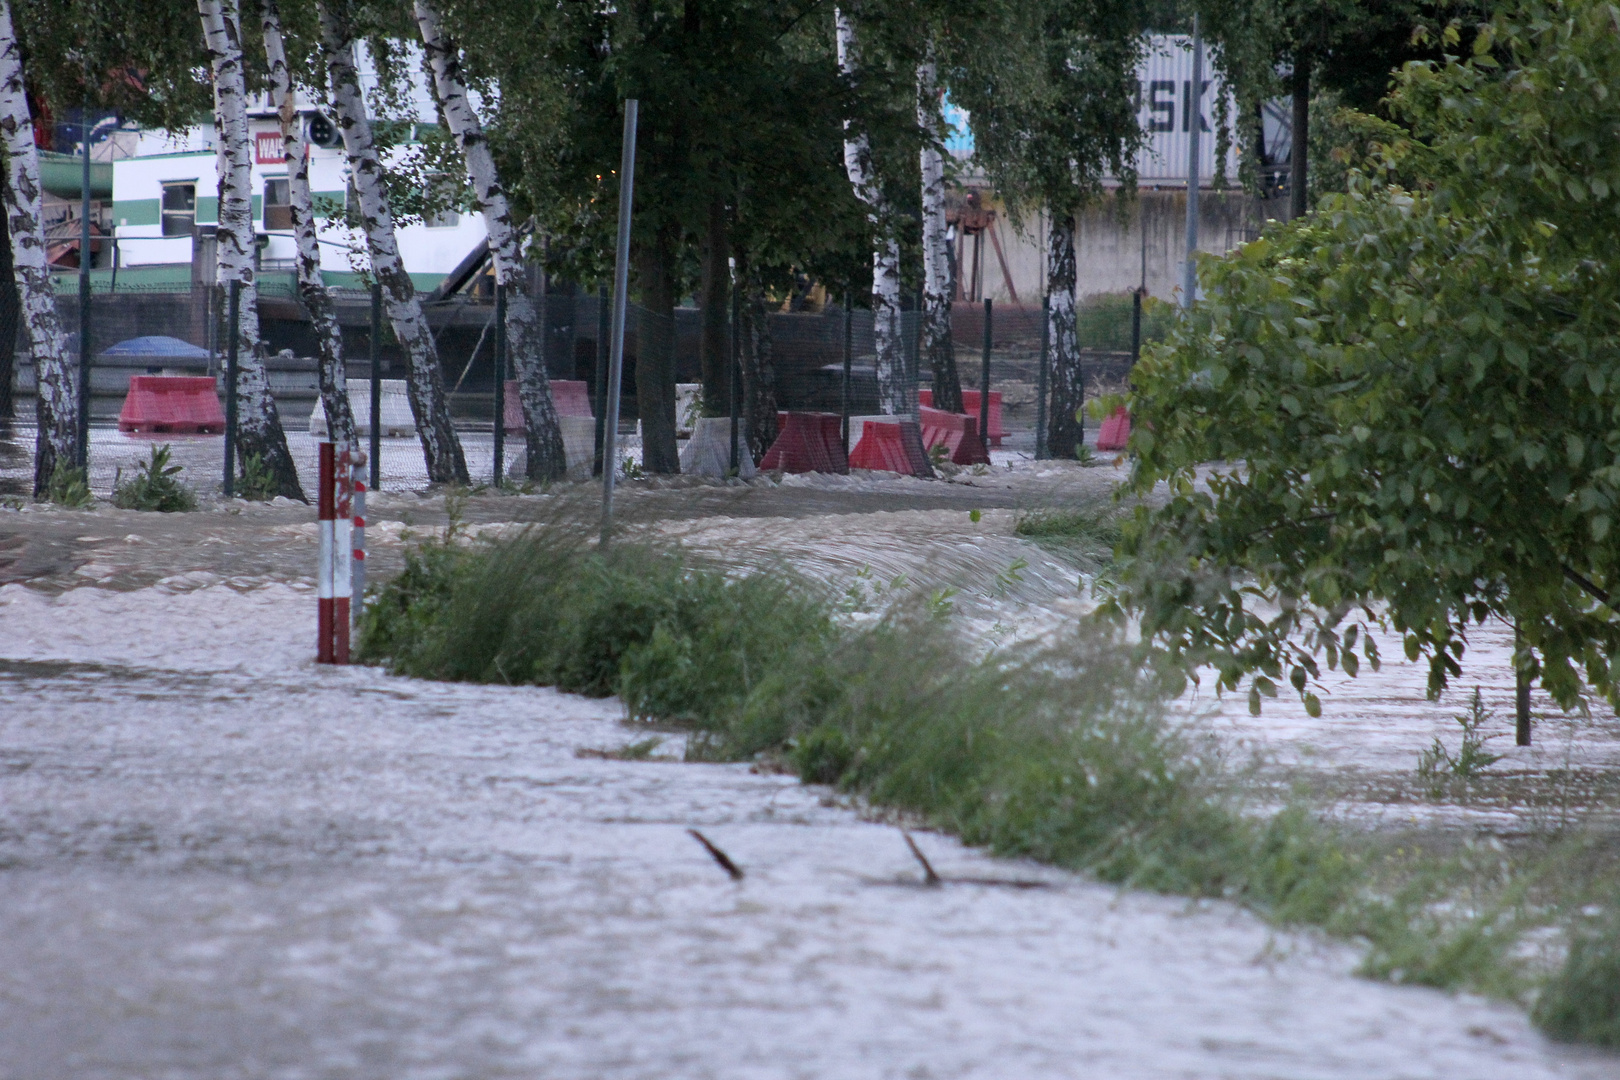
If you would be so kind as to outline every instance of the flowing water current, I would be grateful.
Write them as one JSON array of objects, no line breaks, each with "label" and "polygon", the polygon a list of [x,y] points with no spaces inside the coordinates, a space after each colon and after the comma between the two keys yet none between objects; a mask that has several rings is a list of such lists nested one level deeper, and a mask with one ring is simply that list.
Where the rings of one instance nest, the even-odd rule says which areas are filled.
[{"label": "flowing water current", "polygon": [[[311,662],[313,592],[295,583],[236,590],[201,579],[133,589],[0,587],[0,1071],[3,1080],[309,1078],[953,1078],[958,1077],[1513,1078],[1620,1076],[1616,1058],[1546,1043],[1516,1007],[1356,978],[1354,947],[1276,930],[1233,908],[1119,891],[1041,867],[991,859],[934,833],[916,836],[948,883],[926,889],[899,832],[788,778],[730,766],[580,756],[634,740],[618,706],[539,689],[433,684],[366,669],[320,670]],[[699,828],[746,872],[734,883],[687,833]],[[956,882],[952,877],[1042,883],[1040,888]],[[1351,733],[1333,733],[1319,750],[1330,758]],[[1216,718],[1244,737],[1249,720]],[[676,736],[658,754],[679,756]]]}]

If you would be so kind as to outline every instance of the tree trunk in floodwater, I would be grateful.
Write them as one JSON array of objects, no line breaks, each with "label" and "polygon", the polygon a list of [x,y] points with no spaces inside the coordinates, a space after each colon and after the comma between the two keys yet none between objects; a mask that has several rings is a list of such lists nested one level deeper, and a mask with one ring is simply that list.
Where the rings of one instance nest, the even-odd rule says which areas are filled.
[{"label": "tree trunk in floodwater", "polygon": [[1078,414],[1083,406],[1084,386],[1076,330],[1074,225],[1072,217],[1053,215],[1049,226],[1048,267],[1049,305],[1048,309],[1049,371],[1049,421],[1048,452],[1053,459],[1074,460],[1083,439],[1083,426]]},{"label": "tree trunk in floodwater", "polygon": [[[14,388],[16,377],[16,347],[21,315],[21,300],[16,281],[8,224],[9,213],[0,213],[0,420],[12,419],[15,415]],[[6,185],[6,176],[0,172],[0,186]],[[10,205],[8,196],[2,205]]]},{"label": "tree trunk in floodwater", "polygon": [[508,351],[518,384],[526,437],[526,476],[532,480],[562,479],[567,473],[566,454],[544,357],[545,329],[543,284],[538,299],[532,296],[518,229],[479,119],[468,98],[458,44],[445,33],[438,11],[426,0],[415,0],[415,13],[432,73],[435,93],[448,126],[462,154],[478,200],[498,281],[506,286],[506,323]]},{"label": "tree trunk in floodwater", "polygon": [[748,448],[757,466],[778,436],[777,416],[778,406],[768,309],[762,286],[752,278],[745,254],[739,250],[736,259],[736,286],[741,292],[738,327],[741,368],[742,400],[740,407]]},{"label": "tree trunk in floodwater", "polygon": [[375,279],[381,287],[392,328],[406,356],[408,395],[430,482],[468,484],[470,480],[463,450],[452,424],[436,347],[410,278],[400,258],[392,215],[383,181],[382,168],[355,65],[352,29],[334,14],[332,3],[318,3],[323,52],[330,78],[334,106],[360,207],[361,227],[365,235]]},{"label": "tree trunk in floodwater", "polygon": [[254,257],[256,240],[252,212],[252,164],[247,117],[240,16],[237,0],[198,0],[198,8],[213,75],[218,168],[217,282],[224,287],[240,282],[239,324],[235,329],[238,355],[236,448],[243,467],[255,455],[276,479],[278,494],[306,502],[269,386],[259,325]]},{"label": "tree trunk in floodwater", "polygon": [[642,309],[638,321],[636,376],[638,411],[642,434],[643,468],[646,473],[676,474],[680,471],[676,435],[674,297],[669,240],[660,234],[652,244],[636,245],[634,256]]},{"label": "tree trunk in floodwater", "polygon": [[56,309],[54,290],[48,266],[43,224],[42,189],[33,125],[26,96],[22,54],[15,34],[8,0],[0,0],[0,131],[6,150],[5,215],[8,222],[14,280],[21,299],[23,324],[37,378],[36,407],[37,424],[34,487],[36,497],[45,493],[57,463],[74,464],[76,450],[78,391]]},{"label": "tree trunk in floodwater", "polygon": [[[943,156],[936,145],[926,144],[920,155],[924,281],[921,335],[921,348],[931,370],[934,407],[953,413],[963,413],[962,390],[954,356],[951,326],[953,291],[946,227]],[[918,70],[918,124],[923,130],[934,130],[938,122],[939,102],[936,67],[931,47],[926,61]]]},{"label": "tree trunk in floodwater", "polygon": [[[872,301],[876,374],[881,411],[890,415],[916,415],[916,386],[907,369],[901,324],[899,246],[894,236],[890,210],[877,181],[866,134],[855,132],[846,119],[843,149],[846,172],[857,196],[867,209],[874,236]],[[853,19],[845,12],[835,8],[838,65],[842,75],[853,82],[859,74],[860,63]]]},{"label": "tree trunk in floodwater", "polygon": [[727,213],[724,197],[717,193],[711,196],[702,253],[700,365],[702,386],[702,413],[706,416],[716,417],[729,415],[731,354],[728,326],[731,281],[730,246]]},{"label": "tree trunk in floodwater", "polygon": [[307,146],[297,114],[295,96],[285,54],[280,16],[275,0],[261,0],[261,19],[268,67],[271,103],[277,111],[283,138],[283,149],[288,171],[289,209],[296,246],[296,276],[299,295],[310,316],[317,349],[319,390],[331,440],[340,445],[355,443],[356,426],[347,389],[346,367],[342,349],[341,329],[321,273],[316,223],[310,186]]}]

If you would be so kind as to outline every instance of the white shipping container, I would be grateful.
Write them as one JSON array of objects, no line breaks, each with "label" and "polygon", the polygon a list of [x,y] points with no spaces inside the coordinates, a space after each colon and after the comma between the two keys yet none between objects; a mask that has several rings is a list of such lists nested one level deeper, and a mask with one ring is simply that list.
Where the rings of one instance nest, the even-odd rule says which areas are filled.
[{"label": "white shipping container", "polygon": [[1215,171],[1218,134],[1215,129],[1219,99],[1226,96],[1230,141],[1224,169],[1229,184],[1237,181],[1239,137],[1236,131],[1237,111],[1236,102],[1215,70],[1206,45],[1200,89],[1195,96],[1192,85],[1194,61],[1191,36],[1151,34],[1143,61],[1138,70],[1137,117],[1148,140],[1137,160],[1138,179],[1145,185],[1187,182],[1192,121],[1196,115],[1200,133],[1198,173],[1202,186],[1208,186]]}]

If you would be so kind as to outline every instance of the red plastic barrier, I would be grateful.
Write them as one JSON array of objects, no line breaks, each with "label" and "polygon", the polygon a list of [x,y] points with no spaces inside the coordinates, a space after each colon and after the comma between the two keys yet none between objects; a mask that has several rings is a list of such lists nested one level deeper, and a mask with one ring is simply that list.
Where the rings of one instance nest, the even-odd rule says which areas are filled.
[{"label": "red plastic barrier", "polygon": [[[1003,437],[1007,434],[1002,424],[1002,392],[994,390],[990,391],[987,429],[991,445],[1000,446]],[[981,390],[962,388],[964,413],[976,420],[980,413],[980,400]],[[922,405],[933,406],[933,395],[931,389],[919,389],[919,400]]]},{"label": "red plastic barrier", "polygon": [[842,451],[839,415],[828,413],[789,412],[779,414],[779,435],[758,466],[762,470],[780,470],[793,473],[816,472],[847,473],[849,465]]},{"label": "red plastic barrier", "polygon": [[[553,380],[549,382],[557,416],[594,416],[587,382],[580,380]],[[507,432],[522,432],[524,427],[518,380],[507,380],[505,386],[504,409],[504,424]]]},{"label": "red plastic barrier", "polygon": [[1120,406],[1102,423],[1097,444],[1099,451],[1115,451],[1124,450],[1127,446],[1131,431],[1131,423],[1129,414],[1125,406]]},{"label": "red plastic barrier", "polygon": [[219,434],[224,432],[225,420],[213,377],[165,376],[142,376],[131,377],[129,390],[119,416],[118,425],[120,431],[156,434]]},{"label": "red plastic barrier", "polygon": [[923,405],[918,408],[922,442],[929,449],[942,445],[947,448],[948,460],[957,465],[989,464],[990,460],[977,431],[977,418],[969,415],[950,413]]},{"label": "red plastic barrier", "polygon": [[897,417],[892,421],[866,420],[863,425],[860,442],[850,451],[849,467],[894,472],[910,476],[930,477],[934,474],[923,447],[920,428],[917,422],[908,418]]}]

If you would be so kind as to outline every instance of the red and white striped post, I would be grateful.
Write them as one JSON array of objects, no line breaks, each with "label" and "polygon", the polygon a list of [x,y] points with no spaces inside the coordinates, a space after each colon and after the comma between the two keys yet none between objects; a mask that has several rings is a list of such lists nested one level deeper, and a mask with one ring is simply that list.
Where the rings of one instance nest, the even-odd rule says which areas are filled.
[{"label": "red and white striped post", "polygon": [[351,577],[352,584],[351,621],[357,625],[363,604],[365,580],[365,507],[367,486],[364,479],[367,457],[363,450],[355,449],[354,456],[353,532]]},{"label": "red and white striped post", "polygon": [[335,491],[333,559],[333,663],[348,664],[350,659],[350,618],[352,583],[351,572],[353,515],[354,471],[351,448],[346,446],[335,454]]},{"label": "red and white striped post", "polygon": [[334,488],[335,448],[331,442],[323,440],[318,445],[318,529],[319,543],[317,593],[318,600],[317,643],[317,663],[334,663],[334,569],[333,565],[335,510]]}]

